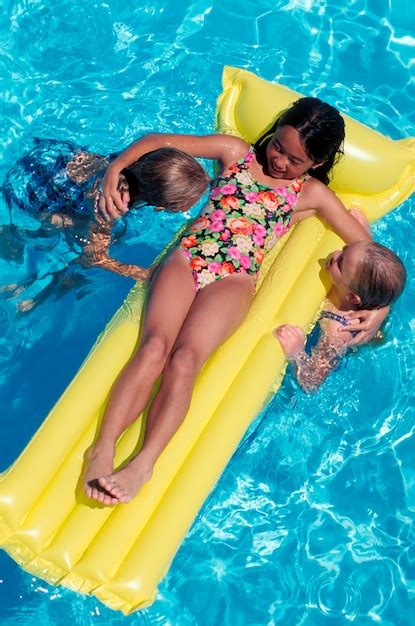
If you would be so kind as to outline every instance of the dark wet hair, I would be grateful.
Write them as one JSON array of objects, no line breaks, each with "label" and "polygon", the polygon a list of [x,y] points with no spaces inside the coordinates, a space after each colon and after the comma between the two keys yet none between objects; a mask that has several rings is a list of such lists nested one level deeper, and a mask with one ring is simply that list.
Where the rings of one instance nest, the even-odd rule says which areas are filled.
[{"label": "dark wet hair", "polygon": [[185,211],[198,201],[206,190],[209,182],[209,176],[197,160],[188,154],[174,148],[164,147],[147,153],[130,166],[120,171],[127,183],[130,196],[130,205],[138,202],[149,205],[163,207],[166,211],[173,212]]},{"label": "dark wet hair", "polygon": [[291,126],[298,131],[305,151],[309,158],[317,163],[323,162],[319,167],[311,168],[308,173],[327,185],[329,181],[329,173],[343,154],[343,145],[345,134],[344,121],[337,109],[317,98],[311,97],[304,97],[294,102],[289,108],[282,112],[273,124],[257,141],[254,146],[257,159],[262,165],[266,164],[265,152],[271,138],[279,127],[286,126]]},{"label": "dark wet hair", "polygon": [[358,309],[377,309],[392,304],[400,295],[404,288],[406,280],[406,271],[402,262],[396,254],[388,248],[375,242],[369,242],[365,248],[363,259],[354,277],[349,286],[350,290],[360,297],[361,303]]}]

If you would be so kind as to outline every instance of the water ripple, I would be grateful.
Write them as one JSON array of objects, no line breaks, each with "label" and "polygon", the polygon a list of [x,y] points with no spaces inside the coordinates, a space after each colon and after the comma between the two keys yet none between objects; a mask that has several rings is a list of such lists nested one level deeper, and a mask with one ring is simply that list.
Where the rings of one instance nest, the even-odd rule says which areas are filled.
[{"label": "water ripple", "polygon": [[343,580],[339,577],[336,577],[329,574],[324,574],[311,580],[307,588],[307,605],[309,609],[320,612],[323,615],[330,618],[342,618],[351,622],[355,620],[359,614],[361,602],[361,591],[358,585],[350,580]]}]

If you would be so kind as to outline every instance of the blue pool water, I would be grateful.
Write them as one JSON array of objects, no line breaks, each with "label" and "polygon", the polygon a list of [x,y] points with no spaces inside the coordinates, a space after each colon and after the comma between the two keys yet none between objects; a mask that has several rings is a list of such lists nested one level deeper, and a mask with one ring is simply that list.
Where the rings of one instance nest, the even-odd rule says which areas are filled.
[{"label": "blue pool water", "polygon": [[[386,342],[376,349],[363,348],[314,395],[306,398],[288,374],[279,392],[249,430],[187,536],[159,590],[154,606],[127,618],[102,606],[94,599],[51,587],[20,570],[4,553],[0,552],[0,622],[2,626],[68,624],[96,625],[233,626],[374,624],[408,626],[415,624],[415,556],[414,333],[415,286],[413,229],[414,201],[409,201],[375,225],[375,238],[395,249],[405,261],[409,276],[407,288],[387,323]],[[5,0],[0,9],[1,112],[0,123],[0,182],[15,160],[31,146],[32,137],[69,139],[104,153],[122,148],[139,135],[151,131],[210,133],[223,64],[243,67],[309,95],[318,95],[352,116],[397,139],[415,134],[414,77],[415,15],[410,0],[245,0],[237,4],[221,0],[147,1]],[[18,230],[12,228],[4,202],[0,199],[0,286],[39,276],[30,289],[45,295],[39,306],[23,314],[15,309],[19,298],[0,293],[1,364],[0,471],[6,468],[17,456],[74,375],[96,337],[119,306],[133,283],[100,270],[82,270],[64,239],[29,237],[36,227],[25,215],[12,216]],[[114,245],[114,255],[123,260],[148,264],[180,225],[181,217],[155,214],[150,209],[130,215],[125,236]]]}]

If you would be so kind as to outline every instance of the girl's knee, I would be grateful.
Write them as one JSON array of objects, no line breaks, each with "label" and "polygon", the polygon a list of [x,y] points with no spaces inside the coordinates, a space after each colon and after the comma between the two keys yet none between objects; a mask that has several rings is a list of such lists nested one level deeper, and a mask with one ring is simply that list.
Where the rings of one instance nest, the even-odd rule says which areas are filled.
[{"label": "girl's knee", "polygon": [[165,369],[172,373],[176,376],[181,378],[192,377],[196,374],[200,367],[200,361],[196,349],[190,345],[184,345],[174,348],[169,358]]},{"label": "girl's knee", "polygon": [[171,346],[167,338],[161,334],[156,333],[152,333],[143,338],[139,350],[137,353],[136,358],[140,358],[144,355],[149,360],[162,364],[163,367],[168,357]]}]

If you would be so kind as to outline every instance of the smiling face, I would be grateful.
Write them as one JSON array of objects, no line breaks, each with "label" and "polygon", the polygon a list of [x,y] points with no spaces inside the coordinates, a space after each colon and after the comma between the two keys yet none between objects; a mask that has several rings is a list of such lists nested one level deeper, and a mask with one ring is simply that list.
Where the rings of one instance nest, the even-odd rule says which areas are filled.
[{"label": "smiling face", "polygon": [[266,156],[267,174],[275,178],[288,179],[296,178],[306,173],[309,169],[318,165],[307,154],[303,146],[298,130],[291,126],[287,125],[283,125],[278,127],[269,142],[266,149]]}]

